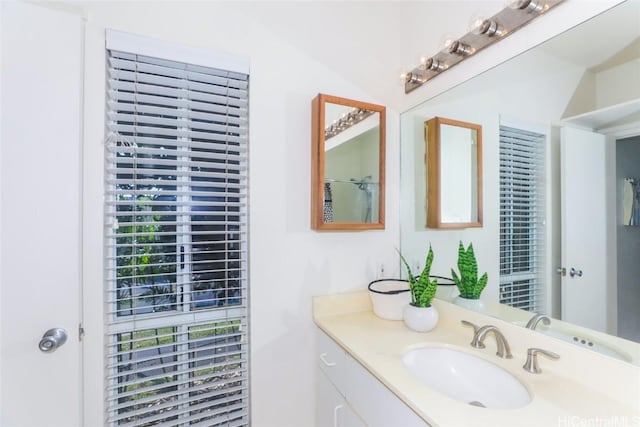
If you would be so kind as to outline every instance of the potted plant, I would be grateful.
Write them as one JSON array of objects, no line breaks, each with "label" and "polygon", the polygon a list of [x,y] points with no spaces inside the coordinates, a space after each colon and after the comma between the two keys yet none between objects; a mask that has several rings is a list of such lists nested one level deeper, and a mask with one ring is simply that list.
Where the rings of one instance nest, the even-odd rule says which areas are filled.
[{"label": "potted plant", "polygon": [[403,319],[406,325],[411,329],[420,332],[427,332],[434,328],[438,320],[438,313],[435,307],[430,304],[436,292],[438,283],[436,279],[430,280],[430,270],[434,256],[433,251],[430,244],[424,268],[418,276],[414,275],[406,259],[400,254],[401,259],[407,269],[409,286],[410,286],[411,302],[404,308],[403,315]]},{"label": "potted plant", "polygon": [[451,270],[453,280],[457,287],[460,295],[454,300],[457,304],[467,308],[478,310],[482,310],[483,308],[480,296],[488,281],[488,276],[486,272],[478,280],[478,266],[473,249],[472,242],[465,251],[464,244],[460,240],[458,252],[458,262],[459,276],[453,268]]}]

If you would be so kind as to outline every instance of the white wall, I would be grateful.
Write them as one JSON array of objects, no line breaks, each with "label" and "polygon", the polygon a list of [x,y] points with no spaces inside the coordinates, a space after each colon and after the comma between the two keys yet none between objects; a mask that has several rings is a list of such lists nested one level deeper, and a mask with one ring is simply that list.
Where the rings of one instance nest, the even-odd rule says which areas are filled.
[{"label": "white wall", "polygon": [[[611,68],[600,72],[595,75],[596,108],[599,109],[640,98],[640,85],[638,81],[640,74],[640,57]],[[640,56],[639,51],[637,56]]]},{"label": "white wall", "polygon": [[[239,5],[197,2],[182,4],[159,3],[131,3],[88,4],[86,141],[85,162],[88,171],[85,175],[88,208],[86,233],[94,236],[94,241],[85,241],[88,247],[87,274],[96,271],[98,276],[85,278],[87,282],[100,283],[101,265],[100,245],[102,204],[99,195],[103,193],[101,174],[104,130],[105,78],[104,27],[250,57],[251,63],[250,92],[250,268],[252,419],[254,426],[311,426],[313,421],[315,364],[311,296],[365,288],[382,263],[391,275],[397,262],[398,223],[397,176],[398,114],[388,110],[387,137],[388,161],[387,228],[383,231],[343,233],[318,233],[310,230],[310,101],[319,92],[381,104],[362,89],[345,80],[324,65],[277,36],[267,27],[244,13],[247,4]],[[97,380],[87,383],[87,425],[101,424],[101,383]],[[88,334],[101,328],[101,292],[96,291],[86,299],[85,315],[91,323]],[[103,359],[95,352],[87,355],[98,373]],[[100,348],[99,336],[87,337],[87,347]],[[270,13],[287,13],[286,4],[275,4]],[[314,17],[297,15],[290,18],[299,21]],[[354,20],[351,31],[357,31],[358,21]]]}]

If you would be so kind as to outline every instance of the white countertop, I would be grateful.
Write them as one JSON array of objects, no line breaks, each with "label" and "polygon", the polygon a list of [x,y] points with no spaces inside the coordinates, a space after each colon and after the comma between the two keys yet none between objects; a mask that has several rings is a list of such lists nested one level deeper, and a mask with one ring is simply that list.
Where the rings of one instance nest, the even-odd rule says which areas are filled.
[{"label": "white countertop", "polygon": [[[640,426],[640,367],[612,359],[478,313],[472,312],[443,301],[433,300],[441,319],[435,329],[427,333],[419,333],[409,330],[402,321],[390,321],[379,318],[372,313],[367,291],[354,293],[314,297],[314,322],[322,330],[428,423],[435,426],[555,426]],[[424,346],[446,346],[480,357],[501,367],[520,380],[527,388],[532,398],[532,402],[522,408],[505,410],[476,407],[457,401],[432,390],[409,375],[401,360],[403,353]],[[485,349],[475,349],[470,346],[473,330],[460,324],[461,318],[480,325],[491,324],[498,326],[510,343],[514,358],[509,360],[497,358],[494,338],[487,339]],[[522,367],[526,359],[526,350],[531,347],[540,347],[561,354],[559,361],[540,358],[541,374],[529,374]]]}]

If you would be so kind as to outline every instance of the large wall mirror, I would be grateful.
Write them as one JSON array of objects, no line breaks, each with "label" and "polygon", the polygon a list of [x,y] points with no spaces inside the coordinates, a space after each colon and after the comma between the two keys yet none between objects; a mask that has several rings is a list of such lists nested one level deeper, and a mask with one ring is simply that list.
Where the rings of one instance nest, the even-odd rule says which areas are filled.
[{"label": "large wall mirror", "polygon": [[[549,325],[540,322],[534,330],[623,361],[640,365],[640,228],[624,223],[626,181],[640,176],[640,0],[627,0],[582,24],[401,114],[401,251],[413,266],[421,263],[430,243],[436,253],[431,273],[448,277],[456,263],[458,242],[473,243],[480,272],[488,271],[489,283],[481,295],[487,313],[525,327],[536,312],[552,317]],[[424,122],[438,115],[482,125],[483,209],[483,227],[460,230],[431,230],[425,226],[426,189],[423,132]],[[440,298],[456,297],[455,287],[438,290]]]},{"label": "large wall mirror", "polygon": [[427,150],[427,227],[432,228],[466,228],[482,226],[482,126],[477,124],[439,117],[435,117],[425,122],[425,135]]},{"label": "large wall mirror", "polygon": [[385,106],[367,103],[323,94],[319,94],[312,102],[312,160],[311,225],[314,230],[363,230],[384,228],[385,154]]}]

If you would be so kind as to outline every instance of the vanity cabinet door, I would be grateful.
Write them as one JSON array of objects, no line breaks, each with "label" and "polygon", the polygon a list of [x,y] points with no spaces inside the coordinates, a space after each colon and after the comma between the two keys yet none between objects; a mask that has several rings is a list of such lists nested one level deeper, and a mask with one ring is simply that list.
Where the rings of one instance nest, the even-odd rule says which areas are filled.
[{"label": "vanity cabinet door", "polygon": [[383,384],[360,364],[347,354],[343,369],[348,373],[349,383],[346,391],[346,398],[359,415],[369,427],[387,427],[391,426],[414,427],[429,427],[429,425]]},{"label": "vanity cabinet door", "polygon": [[317,395],[316,400],[316,427],[365,427],[365,425],[351,408],[342,395],[335,387],[322,370],[317,369],[316,376],[317,379],[316,388]]},{"label": "vanity cabinet door", "polygon": [[[425,422],[392,392],[321,330],[317,330],[318,359],[316,417],[317,427],[334,426],[356,426],[365,425],[371,427],[387,427],[391,426],[414,427],[424,427],[429,425]],[[332,393],[326,390],[333,390],[335,394],[331,399]]]}]

